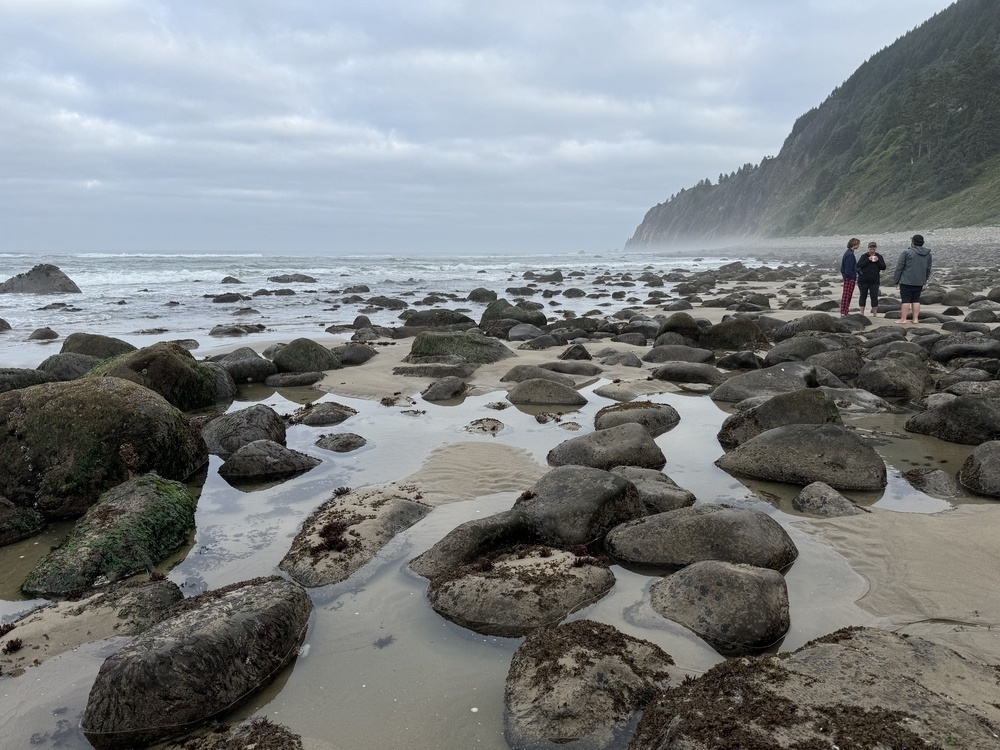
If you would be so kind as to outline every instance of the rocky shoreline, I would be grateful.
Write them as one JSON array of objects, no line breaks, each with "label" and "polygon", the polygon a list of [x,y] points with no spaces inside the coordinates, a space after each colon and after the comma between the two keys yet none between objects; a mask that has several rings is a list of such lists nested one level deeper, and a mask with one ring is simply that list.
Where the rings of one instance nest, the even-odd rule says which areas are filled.
[{"label": "rocky shoreline", "polygon": [[[827,262],[750,269],[737,262],[712,272],[663,271],[602,279],[597,285],[632,296],[615,313],[552,320],[530,296],[494,298],[478,321],[455,309],[433,308],[388,329],[362,319],[326,330],[334,345],[308,338],[229,350],[199,361],[177,341],[139,349],[108,337],[74,334],[39,369],[0,369],[0,419],[8,429],[0,444],[0,528],[7,543],[39,532],[48,522],[75,519],[75,529],[26,581],[27,590],[65,601],[4,625],[0,680],[22,681],[45,659],[113,632],[133,639],[109,657],[91,691],[81,728],[97,749],[205,741],[205,727],[267,686],[298,653],[313,606],[308,590],[348,580],[396,538],[463,492],[419,480],[337,490],[302,524],[279,567],[288,577],[253,579],[185,598],[162,575],[188,529],[197,489],[182,483],[214,456],[212,471],[235,487],[286,482],[305,475],[321,461],[363,449],[365,437],[348,432],[358,410],[325,398],[289,414],[236,401],[237,382],[314,383],[330,394],[378,400],[387,409],[423,412],[479,394],[493,399],[468,431],[490,436],[504,430],[506,408],[533,410],[538,422],[575,431],[545,453],[543,467],[507,452],[504,478],[485,477],[487,486],[520,493],[508,509],[446,529],[428,549],[404,562],[406,570],[427,580],[426,602],[439,616],[472,633],[522,639],[512,660],[504,697],[504,731],[510,747],[629,747],[633,750],[718,747],[724,730],[746,747],[782,748],[822,742],[874,749],[891,737],[936,746],[993,747],[1000,727],[994,680],[1000,652],[990,628],[997,604],[973,593],[949,603],[968,630],[954,639],[940,628],[905,637],[876,628],[839,630],[775,658],[794,616],[785,579],[800,557],[786,518],[719,497],[698,497],[665,472],[673,465],[659,443],[684,419],[658,396],[681,393],[733,411],[715,438],[727,450],[714,464],[748,486],[784,487],[775,509],[793,511],[810,532],[831,542],[897,514],[857,503],[854,493],[878,493],[887,486],[889,443],[918,435],[966,448],[961,465],[912,470],[905,476],[914,493],[974,505],[975,527],[989,529],[1000,494],[1000,271],[982,246],[944,247],[917,325],[897,325],[899,302],[885,295],[877,318],[834,316],[840,287]],[[719,654],[720,664],[704,675],[685,673],[661,647],[586,617],[611,590],[622,567],[649,577],[644,604],[666,624],[679,624]],[[290,431],[335,428],[343,439],[310,454],[287,446]],[[524,280],[527,290],[569,291],[565,275],[539,272]],[[292,727],[258,743],[261,748],[303,747]],[[878,568],[858,552],[871,538],[846,548],[863,560],[873,593],[884,583]],[[595,396],[608,402],[589,425],[572,420]],[[963,539],[983,552],[987,569],[1000,552],[988,538]],[[211,747],[242,747],[248,729]],[[902,436],[870,425],[902,419]],[[984,259],[980,267],[956,262],[959,255]],[[150,685],[162,703],[153,704],[141,697]]]}]

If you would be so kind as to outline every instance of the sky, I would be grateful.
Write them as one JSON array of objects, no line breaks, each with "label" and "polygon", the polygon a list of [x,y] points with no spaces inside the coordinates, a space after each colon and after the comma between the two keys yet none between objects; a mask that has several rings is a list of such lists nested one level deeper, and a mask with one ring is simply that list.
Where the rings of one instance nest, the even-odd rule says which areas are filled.
[{"label": "sky", "polygon": [[797,117],[820,103],[866,59],[950,4],[950,0],[400,0],[0,0],[0,252],[285,252],[410,255],[460,253],[605,252],[622,248],[649,208],[700,181],[777,154]]}]

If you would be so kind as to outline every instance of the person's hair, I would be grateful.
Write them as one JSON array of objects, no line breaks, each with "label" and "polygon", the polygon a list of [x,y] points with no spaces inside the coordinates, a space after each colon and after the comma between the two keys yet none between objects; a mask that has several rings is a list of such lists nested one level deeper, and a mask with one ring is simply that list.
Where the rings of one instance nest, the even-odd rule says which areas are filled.
[{"label": "person's hair", "polygon": [[924,239],[922,235],[916,234],[911,239],[912,244],[916,247],[920,247],[924,245]]},{"label": "person's hair", "polygon": [[856,238],[851,238],[847,244],[848,249],[858,247],[860,244],[860,239]]}]

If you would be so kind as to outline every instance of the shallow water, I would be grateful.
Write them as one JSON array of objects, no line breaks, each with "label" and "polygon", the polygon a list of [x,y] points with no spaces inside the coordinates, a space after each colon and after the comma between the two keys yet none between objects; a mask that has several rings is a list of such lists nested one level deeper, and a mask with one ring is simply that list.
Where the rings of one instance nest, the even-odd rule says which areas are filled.
[{"label": "shallow water", "polygon": [[[502,733],[504,679],[517,639],[484,637],[455,626],[435,614],[424,597],[427,581],[408,572],[405,564],[461,522],[510,508],[520,489],[500,492],[489,491],[435,508],[426,518],[394,539],[376,558],[345,582],[309,591],[316,607],[301,657],[281,677],[232,716],[266,715],[307,738],[312,748],[507,748]],[[547,451],[576,433],[566,429],[576,423],[589,430],[597,410],[611,402],[592,393],[607,381],[600,378],[581,390],[590,403],[556,421],[540,424],[529,410],[487,408],[504,393],[481,394],[447,406],[419,401],[413,407],[386,407],[375,401],[324,395],[310,388],[286,393],[258,387],[245,389],[232,411],[253,402],[270,404],[280,413],[290,413],[306,400],[332,400],[356,408],[359,413],[337,427],[315,428],[299,425],[288,428],[287,446],[323,458],[321,466],[288,482],[252,491],[232,487],[216,473],[221,461],[214,456],[202,483],[192,545],[176,555],[169,575],[188,595],[273,572],[303,520],[339,486],[360,487],[402,480],[421,468],[436,448],[455,443],[498,443],[525,450],[542,467]],[[873,618],[853,604],[868,588],[839,554],[790,524],[799,518],[789,504],[798,487],[737,480],[713,465],[722,450],[714,436],[728,413],[706,397],[672,392],[647,397],[678,409],[680,424],[656,439],[667,458],[666,473],[697,496],[699,503],[728,501],[767,511],[789,531],[801,554],[787,573],[793,627],[776,649],[789,650],[844,625],[870,623]],[[103,659],[120,641],[116,639],[61,655],[15,679],[1,678],[0,722],[13,747],[89,748],[78,728],[90,686]],[[722,659],[693,634],[653,613],[646,592],[654,579],[614,566],[617,584],[607,597],[572,616],[597,619],[663,646],[688,673],[701,673]],[[932,512],[950,505],[912,489],[899,473],[930,461],[954,473],[971,449],[903,433],[904,416],[853,418],[860,427],[879,427],[884,438],[877,448],[890,467],[890,484],[884,492],[850,495],[859,502],[900,511]],[[16,588],[29,568],[69,527],[63,524],[42,538],[0,549],[0,614],[16,612],[34,603],[17,598]],[[350,454],[329,453],[313,445],[320,434],[351,431],[363,435],[369,444]],[[483,416],[501,420],[505,426],[495,437],[470,433],[465,426]]]}]

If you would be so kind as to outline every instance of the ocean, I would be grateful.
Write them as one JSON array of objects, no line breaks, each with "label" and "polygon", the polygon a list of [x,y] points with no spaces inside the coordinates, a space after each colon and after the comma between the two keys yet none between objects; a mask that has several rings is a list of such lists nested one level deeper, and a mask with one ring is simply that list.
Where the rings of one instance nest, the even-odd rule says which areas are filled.
[{"label": "ocean", "polygon": [[[466,308],[476,320],[486,305],[462,301],[473,288],[486,287],[505,297],[505,288],[528,285],[525,272],[545,273],[558,269],[568,275],[560,289],[575,287],[596,296],[532,298],[545,304],[550,315],[605,310],[609,315],[627,304],[610,298],[606,285],[595,286],[595,280],[618,274],[640,275],[644,270],[664,272],[678,267],[698,272],[716,267],[734,258],[699,256],[682,257],[648,252],[615,255],[449,256],[383,256],[223,254],[0,254],[0,283],[41,263],[54,264],[80,287],[81,293],[54,295],[0,294],[0,316],[13,330],[0,333],[0,367],[34,367],[57,350],[61,339],[73,332],[98,333],[121,338],[140,347],[168,339],[193,339],[203,345],[233,343],[208,337],[214,325],[263,323],[268,337],[286,340],[316,333],[333,324],[347,325],[364,312],[375,325],[401,325],[400,310],[372,309],[367,300],[375,296],[399,297],[413,307],[431,293],[455,296],[433,307]],[[61,338],[48,343],[28,342],[31,332],[44,327],[52,328]],[[268,278],[299,273],[315,279],[315,283],[277,283]],[[230,303],[213,303],[214,296],[235,292],[251,299]],[[647,290],[639,283],[627,296],[645,299]],[[260,290],[292,290],[293,294],[252,295]],[[357,294],[344,291],[362,285],[371,291]],[[225,277],[237,278],[242,284],[221,284]],[[747,266],[762,264],[757,258],[745,258]]]}]

